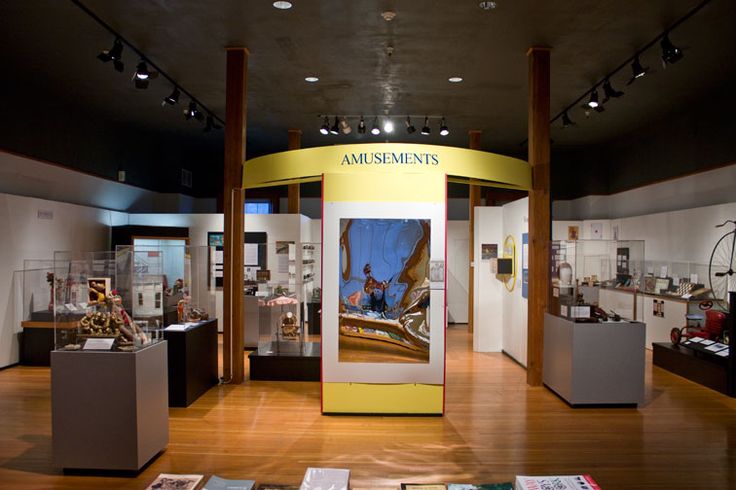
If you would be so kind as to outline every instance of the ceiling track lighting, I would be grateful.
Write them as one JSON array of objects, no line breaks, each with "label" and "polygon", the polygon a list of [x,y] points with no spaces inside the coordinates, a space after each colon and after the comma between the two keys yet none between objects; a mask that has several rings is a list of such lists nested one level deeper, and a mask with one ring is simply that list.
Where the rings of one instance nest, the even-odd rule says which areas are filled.
[{"label": "ceiling track lighting", "polygon": [[661,60],[662,58],[663,67],[666,68],[668,64],[672,64],[676,63],[681,60],[684,56],[681,49],[673,45],[669,38],[669,33],[665,33],[665,34],[660,43],[662,51]]},{"label": "ceiling track lighting", "polygon": [[627,85],[631,85],[635,80],[641,78],[647,74],[649,70],[649,67],[643,67],[640,61],[638,53],[631,64],[632,74],[630,79],[627,83]]},{"label": "ceiling track lighting", "polygon": [[198,111],[193,116],[184,111],[187,119],[195,118],[200,121],[204,121],[206,113],[211,116],[213,124],[211,129],[218,129],[224,126],[224,120],[218,117],[190,93],[183,88],[171,77],[163,71],[137,47],[125,38],[79,0],[70,1],[112,35],[115,39],[111,48],[100,52],[96,58],[105,63],[112,61],[115,70],[119,72],[124,71],[124,64],[122,59],[123,51],[125,47],[134,52],[140,59],[133,76],[134,85],[140,89],[146,89],[151,81],[159,75],[167,80],[174,88],[171,95],[163,99],[162,105],[173,105],[177,103],[182,93],[189,97],[195,108],[199,106],[204,112]]},{"label": "ceiling track lighting", "polygon": [[371,134],[374,135],[380,135],[380,129],[378,123],[378,118],[376,117],[375,116],[374,121],[371,130]]},{"label": "ceiling track lighting", "polygon": [[562,126],[563,128],[567,128],[576,125],[570,118],[566,110],[562,115]]},{"label": "ceiling track lighting", "polygon": [[204,115],[198,110],[196,101],[190,101],[188,108],[184,110],[185,118],[186,120],[195,119],[201,122],[204,120]]},{"label": "ceiling track lighting", "polygon": [[134,82],[136,88],[141,89],[147,89],[151,80],[157,78],[158,72],[149,70],[147,65],[145,61],[141,60],[138,64],[132,78]]},{"label": "ceiling track lighting", "polygon": [[166,104],[170,105],[174,105],[178,103],[181,94],[179,88],[175,87],[171,94],[163,98],[162,103],[162,105]]},{"label": "ceiling track lighting", "polygon": [[333,126],[330,129],[330,133],[334,135],[336,135],[340,133],[340,131],[338,118],[336,115]]},{"label": "ceiling track lighting", "polygon": [[[643,46],[630,57],[600,80],[594,84],[592,89],[584,93],[550,120],[550,125],[558,119],[562,118],[562,127],[566,128],[575,125],[569,118],[568,111],[584,101],[590,93],[590,99],[581,105],[588,117],[592,109],[599,113],[604,111],[603,105],[611,99],[623,96],[625,92],[614,89],[610,80],[620,71],[630,64],[631,70],[631,76],[626,85],[631,85],[634,81],[647,75],[650,68],[641,64],[640,56],[659,42],[661,50],[661,59],[664,67],[678,62],[684,58],[683,49],[674,45],[670,39],[670,33],[705,7],[712,0],[703,0],[692,9],[672,24],[663,32]],[[605,99],[599,104],[597,88],[602,84]],[[527,140],[520,144],[525,145]]]},{"label": "ceiling track lighting", "polygon": [[603,104],[607,103],[611,98],[618,98],[624,95],[624,92],[614,89],[611,84],[610,80],[607,77],[603,84],[604,95]]},{"label": "ceiling track lighting", "polygon": [[449,134],[449,130],[446,124],[444,116],[441,121],[440,129],[439,134],[442,136],[446,136]]},{"label": "ceiling track lighting", "polygon": [[406,126],[406,130],[408,134],[412,134],[417,131],[416,130],[415,126],[411,123],[411,120],[409,116],[408,115],[405,122]]},{"label": "ceiling track lighting", "polygon": [[119,37],[116,37],[112,47],[108,50],[104,50],[98,54],[97,58],[105,63],[113,61],[113,65],[116,71],[121,72],[124,70],[124,64],[122,60],[122,52],[124,47],[122,42]]},{"label": "ceiling track lighting", "polygon": [[324,116],[324,121],[321,127],[320,128],[320,133],[324,135],[328,135],[330,131],[329,120],[328,116]]},{"label": "ceiling track lighting", "polygon": [[385,133],[392,133],[394,129],[394,126],[392,121],[390,118],[386,118],[384,122],[383,128]]},{"label": "ceiling track lighting", "polygon": [[[383,133],[390,134],[394,132],[396,128],[393,120],[390,115],[356,115],[334,116],[334,124],[330,125],[330,115],[321,114],[317,116],[323,121],[319,130],[322,135],[332,134],[336,135],[341,134],[347,135],[352,133],[352,127],[349,121],[353,118],[358,119],[357,128],[357,134],[362,135],[366,134],[368,127],[365,121],[366,117],[373,118],[373,122],[370,128],[370,134],[377,136]],[[430,119],[436,119],[440,120],[439,134],[444,137],[450,133],[445,117],[437,115],[438,116],[424,116],[424,124],[420,132],[424,136],[431,134]],[[412,134],[418,131],[412,122],[411,118],[420,116],[407,115],[404,122],[407,134]]]},{"label": "ceiling track lighting", "polygon": [[421,130],[421,135],[427,136],[431,134],[431,129],[429,126],[429,118],[425,116],[424,124]]}]

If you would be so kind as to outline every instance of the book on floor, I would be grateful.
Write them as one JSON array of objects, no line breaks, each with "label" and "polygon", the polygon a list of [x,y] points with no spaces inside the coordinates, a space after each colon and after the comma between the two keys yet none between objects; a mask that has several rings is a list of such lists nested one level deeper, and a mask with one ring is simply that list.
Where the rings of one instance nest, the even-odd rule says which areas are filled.
[{"label": "book on floor", "polygon": [[443,483],[401,483],[401,490],[446,490],[447,486]]},{"label": "book on floor", "polygon": [[299,486],[279,484],[264,483],[258,485],[257,490],[299,490]]},{"label": "book on floor", "polygon": [[301,486],[301,490],[348,490],[350,471],[346,469],[326,468],[315,468],[309,467],[306,471]]},{"label": "book on floor", "polygon": [[563,476],[516,476],[515,490],[601,490],[595,481],[588,475],[567,475]]},{"label": "book on floor", "polygon": [[202,488],[202,490],[252,490],[255,484],[255,480],[238,480],[226,479],[213,475],[208,480]]},{"label": "book on floor", "polygon": [[514,490],[514,486],[512,482],[505,482],[501,483],[496,483],[472,484],[463,484],[451,483],[447,485],[448,490]]},{"label": "book on floor", "polygon": [[145,489],[148,490],[194,490],[202,479],[204,475],[188,474],[159,474],[155,480]]}]

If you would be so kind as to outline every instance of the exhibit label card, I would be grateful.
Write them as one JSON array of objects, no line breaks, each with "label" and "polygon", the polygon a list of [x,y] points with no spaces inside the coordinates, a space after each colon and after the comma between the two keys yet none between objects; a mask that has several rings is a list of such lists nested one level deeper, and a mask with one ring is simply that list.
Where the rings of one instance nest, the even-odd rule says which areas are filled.
[{"label": "exhibit label card", "polygon": [[115,340],[114,338],[89,338],[85,343],[82,350],[110,350],[112,347]]},{"label": "exhibit label card", "polygon": [[350,470],[346,469],[324,468],[315,468],[309,467],[306,471],[300,489],[303,490],[322,490],[326,489],[335,490],[348,490]]}]

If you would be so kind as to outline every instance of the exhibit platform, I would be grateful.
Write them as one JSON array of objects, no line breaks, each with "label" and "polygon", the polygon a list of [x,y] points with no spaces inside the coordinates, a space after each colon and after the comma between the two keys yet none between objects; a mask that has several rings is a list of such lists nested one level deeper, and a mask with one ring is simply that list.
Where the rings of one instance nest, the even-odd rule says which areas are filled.
[{"label": "exhibit platform", "polygon": [[731,397],[736,397],[736,393],[733,388],[735,375],[733,371],[733,363],[729,357],[722,357],[693,350],[683,346],[677,346],[667,342],[653,344],[653,364],[666,370]]},{"label": "exhibit platform", "polygon": [[250,379],[268,381],[321,381],[321,347],[319,342],[305,342],[302,352],[288,353],[281,353],[273,352],[269,353],[254,351],[248,357],[250,364]]},{"label": "exhibit platform", "polygon": [[169,326],[163,334],[168,346],[168,394],[170,407],[187,407],[212,387],[218,385],[218,323],[216,318],[192,325],[182,330],[173,330]]}]

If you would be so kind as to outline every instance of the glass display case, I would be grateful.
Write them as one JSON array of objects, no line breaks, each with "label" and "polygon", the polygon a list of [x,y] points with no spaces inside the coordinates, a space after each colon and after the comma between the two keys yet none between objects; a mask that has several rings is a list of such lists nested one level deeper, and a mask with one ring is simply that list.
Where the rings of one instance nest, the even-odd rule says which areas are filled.
[{"label": "glass display case", "polygon": [[32,260],[24,260],[22,275],[22,306],[21,321],[53,323],[54,296],[61,293],[61,286],[54,276],[54,260]]},{"label": "glass display case", "polygon": [[[131,278],[124,281],[131,284],[134,289],[132,296],[133,300],[132,308],[136,315],[143,316],[151,314],[163,317],[163,326],[206,320],[215,317],[215,281],[212,280],[213,274],[215,247],[198,246],[137,245],[135,247],[127,246],[118,246],[117,251],[120,255],[130,257],[133,262],[125,269]],[[160,284],[156,283],[156,279],[160,279]]]},{"label": "glass display case", "polygon": [[693,296],[707,296],[708,291],[702,290],[708,287],[708,265],[688,262],[681,262],[649,260],[644,263],[644,273],[639,290],[645,293],[670,296],[687,299]]},{"label": "glass display case", "polygon": [[615,241],[607,240],[576,240],[574,241],[552,241],[550,248],[550,313],[573,318],[590,318],[601,313],[595,308],[599,303],[599,295],[601,288],[635,291],[639,288],[642,280],[644,267],[644,240]]},{"label": "glass display case", "polygon": [[301,284],[288,283],[284,284],[271,283],[266,287],[261,289],[257,294],[258,302],[258,326],[259,332],[258,351],[259,355],[299,355],[304,354],[306,336],[302,306],[303,300],[301,293],[303,289]]},{"label": "glass display case", "polygon": [[147,267],[136,268],[136,254],[130,247],[113,252],[54,252],[54,279],[58,285],[53,304],[55,349],[68,351],[91,350],[118,351],[134,351],[160,340],[163,326],[162,305],[163,279],[161,272],[162,257],[154,255],[147,257]]}]

